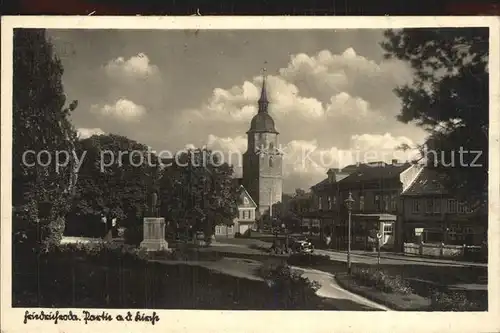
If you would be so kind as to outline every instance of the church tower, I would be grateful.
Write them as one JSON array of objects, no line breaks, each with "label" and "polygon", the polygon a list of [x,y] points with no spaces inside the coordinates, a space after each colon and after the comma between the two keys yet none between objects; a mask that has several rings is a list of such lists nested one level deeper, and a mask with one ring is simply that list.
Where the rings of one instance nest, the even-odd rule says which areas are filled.
[{"label": "church tower", "polygon": [[259,214],[269,214],[274,215],[272,211],[272,205],[282,200],[282,155],[278,148],[278,137],[279,133],[276,131],[274,121],[268,112],[269,101],[267,97],[266,82],[266,77],[264,74],[263,79],[261,94],[258,104],[258,112],[251,121],[250,129],[247,132],[247,150],[243,156],[243,183],[250,195],[257,204]]}]

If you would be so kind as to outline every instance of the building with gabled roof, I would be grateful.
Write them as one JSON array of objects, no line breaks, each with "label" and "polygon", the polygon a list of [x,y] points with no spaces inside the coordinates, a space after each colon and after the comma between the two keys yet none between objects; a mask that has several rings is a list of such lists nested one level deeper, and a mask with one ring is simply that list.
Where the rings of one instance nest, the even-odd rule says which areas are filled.
[{"label": "building with gabled roof", "polygon": [[411,184],[422,168],[421,165],[409,163],[398,163],[395,159],[392,163],[378,162],[351,165],[341,170],[328,169],[327,178],[312,187],[313,199],[313,208],[303,221],[305,225],[309,224],[315,229],[319,226],[321,236],[328,235],[332,236],[332,247],[341,248],[346,247],[348,232],[348,213],[345,202],[350,192],[354,201],[352,207],[352,236],[353,248],[367,248],[377,232],[381,234],[383,244],[389,248],[397,249],[402,241],[400,236],[401,222],[399,217],[400,195]]},{"label": "building with gabled roof", "polygon": [[[256,230],[257,228],[256,218],[257,212],[257,205],[253,199],[247,191],[243,185],[238,185],[238,200],[237,204],[238,210],[238,216],[234,218],[232,226],[220,225],[215,226],[215,236],[219,238],[224,237],[234,237],[238,233],[242,235],[249,230]],[[235,183],[238,183],[238,180],[235,180]]]},{"label": "building with gabled roof", "polygon": [[425,167],[411,184],[402,194],[402,206],[403,238],[404,242],[415,243],[425,242],[430,243],[440,243],[462,245],[481,245],[486,238],[487,228],[487,214],[481,210],[472,210],[469,203],[458,201],[454,195],[445,189],[445,175],[432,168]]}]

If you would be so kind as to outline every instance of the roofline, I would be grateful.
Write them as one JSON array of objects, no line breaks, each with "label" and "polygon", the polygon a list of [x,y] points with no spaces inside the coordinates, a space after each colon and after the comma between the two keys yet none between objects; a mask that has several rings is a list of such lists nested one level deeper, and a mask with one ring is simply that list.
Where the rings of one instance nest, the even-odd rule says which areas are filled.
[{"label": "roofline", "polygon": [[240,185],[240,186],[250,199],[251,201],[255,206],[257,208],[258,206],[253,199],[246,189],[243,185]]},{"label": "roofline", "polygon": [[[407,188],[402,191],[401,195],[404,195],[406,191],[407,191],[414,185],[416,181],[419,177],[425,168],[425,166],[422,166],[415,177],[413,179],[407,187]],[[417,164],[412,164],[412,165],[400,174],[401,175],[406,172],[410,170],[414,165],[419,165]]]}]

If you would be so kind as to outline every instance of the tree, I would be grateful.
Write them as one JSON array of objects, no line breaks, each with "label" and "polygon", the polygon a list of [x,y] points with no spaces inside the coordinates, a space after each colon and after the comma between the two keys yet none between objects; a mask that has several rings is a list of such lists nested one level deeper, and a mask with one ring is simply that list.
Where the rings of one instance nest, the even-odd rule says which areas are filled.
[{"label": "tree", "polygon": [[101,218],[105,216],[107,231],[112,230],[112,220],[116,219],[121,226],[134,228],[141,219],[151,207],[149,200],[151,193],[158,188],[158,182],[160,175],[160,164],[157,157],[144,145],[123,136],[109,134],[111,135],[95,135],[89,138],[79,141],[77,146],[78,156],[83,156],[83,162],[78,174],[78,184],[72,210],[73,216]]},{"label": "tree", "polygon": [[[39,29],[14,29],[13,79],[13,153],[12,157],[13,183],[12,195],[13,207],[13,243],[18,244],[28,244],[33,249],[45,250],[60,241],[64,228],[64,217],[68,211],[75,182],[74,143],[76,139],[76,133],[69,119],[69,114],[78,106],[75,100],[67,106],[62,83],[63,68],[60,61],[54,54],[52,44],[46,39],[45,30]],[[61,158],[56,166],[56,157]]]},{"label": "tree", "polygon": [[427,158],[428,166],[436,169],[444,174],[446,188],[461,199],[469,201],[478,211],[486,206],[487,199],[488,169],[489,90],[488,55],[489,41],[489,33],[487,28],[449,28],[429,29],[417,29],[389,30],[385,32],[385,41],[381,44],[386,52],[386,58],[396,58],[407,62],[414,71],[413,83],[396,88],[395,92],[401,100],[403,105],[398,119],[405,123],[413,122],[430,132],[428,139],[422,150]]},{"label": "tree", "polygon": [[212,237],[216,225],[224,224],[231,225],[238,212],[237,206],[238,194],[238,188],[234,186],[232,176],[234,168],[226,163],[220,163],[219,156],[206,149],[195,149],[177,154],[175,161],[164,169],[160,182],[161,214],[166,217],[168,221],[178,224],[181,230],[190,230],[194,232],[203,231],[206,237]]}]

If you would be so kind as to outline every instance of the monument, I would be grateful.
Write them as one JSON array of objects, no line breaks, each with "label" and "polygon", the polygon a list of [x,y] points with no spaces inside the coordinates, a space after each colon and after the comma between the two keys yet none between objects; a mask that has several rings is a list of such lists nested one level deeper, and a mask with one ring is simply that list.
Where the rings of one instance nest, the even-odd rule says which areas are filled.
[{"label": "monument", "polygon": [[145,249],[148,251],[157,251],[164,250],[168,249],[168,244],[165,238],[165,228],[166,224],[164,218],[159,217],[158,204],[158,196],[155,191],[151,196],[151,201],[150,210],[147,217],[144,217],[143,233],[144,237],[142,243],[141,241],[140,247]]}]

